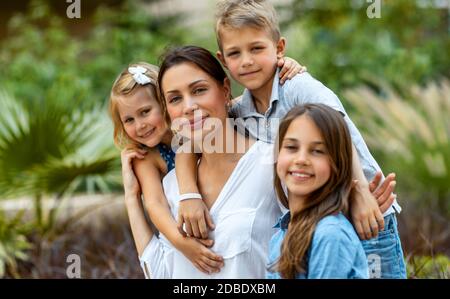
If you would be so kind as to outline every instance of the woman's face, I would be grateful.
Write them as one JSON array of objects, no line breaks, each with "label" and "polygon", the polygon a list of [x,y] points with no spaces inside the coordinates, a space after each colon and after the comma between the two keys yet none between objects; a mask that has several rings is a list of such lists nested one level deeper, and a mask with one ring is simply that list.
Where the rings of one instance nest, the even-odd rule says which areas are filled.
[{"label": "woman's face", "polygon": [[168,128],[164,120],[160,106],[149,90],[146,88],[141,87],[132,94],[131,95],[123,96],[118,99],[118,108],[119,114],[123,127],[129,138],[139,143],[144,144],[149,147],[154,147],[160,143]]},{"label": "woman's face", "polygon": [[219,83],[212,77],[194,64],[187,62],[170,67],[163,76],[161,83],[168,113],[172,122],[172,128],[182,135],[191,139],[202,139],[213,131],[218,129],[218,125],[223,127],[228,114],[226,106],[230,98],[230,88],[228,79],[224,80],[223,85]]}]

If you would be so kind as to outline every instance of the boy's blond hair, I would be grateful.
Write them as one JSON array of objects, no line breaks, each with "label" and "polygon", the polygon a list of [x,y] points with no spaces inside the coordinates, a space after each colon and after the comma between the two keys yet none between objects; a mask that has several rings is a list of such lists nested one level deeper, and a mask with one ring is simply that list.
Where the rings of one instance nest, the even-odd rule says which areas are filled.
[{"label": "boy's blond hair", "polygon": [[220,51],[223,52],[220,36],[220,30],[225,28],[232,29],[240,29],[244,27],[250,27],[267,31],[270,35],[273,41],[277,43],[281,37],[277,15],[277,14],[272,4],[265,0],[221,0],[217,5],[215,30],[218,46]]}]

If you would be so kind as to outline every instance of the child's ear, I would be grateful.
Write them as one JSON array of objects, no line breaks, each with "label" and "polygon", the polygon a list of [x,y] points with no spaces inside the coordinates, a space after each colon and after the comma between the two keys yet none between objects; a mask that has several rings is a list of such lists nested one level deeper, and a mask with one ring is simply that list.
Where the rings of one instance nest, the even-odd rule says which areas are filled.
[{"label": "child's ear", "polygon": [[219,60],[226,69],[228,69],[228,68],[226,64],[224,57],[221,51],[220,50],[216,52],[216,55]]},{"label": "child's ear", "polygon": [[231,99],[232,95],[231,94],[231,85],[230,81],[228,77],[227,76],[224,80],[223,85],[225,93],[226,100],[227,99]]},{"label": "child's ear", "polygon": [[286,45],[286,39],[283,37],[281,37],[277,43],[277,58],[279,59],[283,57],[284,57],[285,53]]}]

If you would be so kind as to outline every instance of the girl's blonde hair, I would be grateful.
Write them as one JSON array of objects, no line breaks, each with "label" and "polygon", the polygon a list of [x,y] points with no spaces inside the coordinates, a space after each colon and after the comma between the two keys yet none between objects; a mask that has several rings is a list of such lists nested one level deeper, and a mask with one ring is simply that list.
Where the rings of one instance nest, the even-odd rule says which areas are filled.
[{"label": "girl's blonde hair", "polygon": [[[119,113],[118,106],[118,102],[122,100],[124,96],[128,96],[133,94],[140,88],[145,88],[149,91],[151,96],[155,98],[160,106],[162,107],[158,91],[157,81],[158,77],[159,69],[158,67],[145,62],[139,62],[131,64],[121,72],[114,82],[111,91],[109,101],[109,113],[114,125],[114,131],[113,135],[115,144],[120,148],[122,148],[130,144],[138,145],[136,142],[129,138],[123,126]],[[135,80],[129,70],[130,67],[141,67],[146,69],[144,73],[152,82],[142,85]]]},{"label": "girl's blonde hair", "polygon": [[[331,168],[330,178],[322,187],[308,195],[305,207],[291,216],[291,220],[288,231],[282,243],[280,258],[275,268],[283,278],[295,278],[297,274],[308,272],[306,254],[311,243],[314,231],[318,222],[324,217],[341,211],[347,216],[352,179],[352,145],[349,131],[342,115],[334,109],[322,104],[307,104],[295,107],[284,117],[279,126],[279,134],[275,149],[278,153],[284,138],[292,121],[303,115],[307,115],[315,124],[323,137]],[[278,163],[274,164],[274,184],[278,196],[283,205],[288,209],[288,200],[276,171]]]}]

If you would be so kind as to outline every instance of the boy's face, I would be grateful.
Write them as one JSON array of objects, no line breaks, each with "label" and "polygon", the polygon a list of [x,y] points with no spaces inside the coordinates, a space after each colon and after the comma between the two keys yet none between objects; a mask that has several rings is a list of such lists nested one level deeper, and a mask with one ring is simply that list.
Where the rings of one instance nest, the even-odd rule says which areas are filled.
[{"label": "boy's face", "polygon": [[229,71],[231,76],[239,83],[248,89],[253,92],[272,86],[272,81],[277,65],[277,59],[284,55],[285,45],[285,41],[282,37],[276,44],[272,39],[268,32],[250,27],[246,27],[238,29],[222,28],[220,32],[223,52],[217,52],[217,56]]}]

